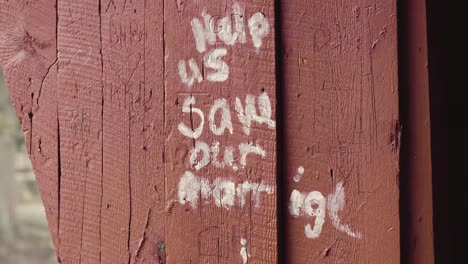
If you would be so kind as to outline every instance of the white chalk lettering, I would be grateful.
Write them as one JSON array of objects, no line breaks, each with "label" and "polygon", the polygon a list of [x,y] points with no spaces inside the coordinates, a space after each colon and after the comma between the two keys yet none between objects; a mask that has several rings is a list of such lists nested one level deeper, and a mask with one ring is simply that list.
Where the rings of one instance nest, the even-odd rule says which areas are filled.
[{"label": "white chalk lettering", "polygon": [[232,146],[228,146],[225,148],[224,157],[224,161],[225,165],[229,166],[230,167],[235,171],[239,170],[238,169],[237,165],[234,164],[234,149]]},{"label": "white chalk lettering", "polygon": [[[210,162],[210,148],[206,143],[196,140],[194,148],[191,152],[190,159],[189,157],[190,164],[195,170],[199,170],[205,166]],[[201,154],[201,159],[197,159],[198,155]]]},{"label": "white chalk lettering", "polygon": [[208,81],[217,82],[221,82],[226,81],[229,75],[229,66],[223,61],[219,58],[224,56],[227,54],[227,50],[224,48],[217,48],[219,49],[215,49],[208,53],[204,56],[204,66],[210,69],[216,70],[216,72],[212,72],[208,73],[206,77]]},{"label": "white chalk lettering", "polygon": [[342,210],[344,206],[345,199],[344,186],[342,182],[338,182],[335,193],[329,195],[327,199],[319,191],[314,191],[307,193],[302,193],[297,190],[293,190],[290,197],[289,208],[290,214],[294,217],[304,216],[309,217],[315,217],[315,222],[313,227],[309,224],[305,225],[304,230],[306,237],[314,239],[319,237],[325,222],[326,211],[327,211],[332,221],[332,226],[354,238],[360,238],[363,236],[358,232],[353,232],[348,225],[341,223],[341,220],[338,215],[338,212]]},{"label": "white chalk lettering", "polygon": [[225,44],[230,45],[234,45],[236,42],[239,36],[239,32],[232,32],[232,25],[230,17],[228,16],[229,17],[224,17],[219,20],[218,23],[218,29],[217,34],[218,36]]},{"label": "white chalk lettering", "polygon": [[303,166],[299,166],[297,170],[297,172],[293,179],[294,179],[295,182],[299,182],[302,177],[304,173],[304,171],[305,171]]},{"label": "white chalk lettering", "polygon": [[266,153],[260,146],[251,144],[252,143],[241,143],[239,146],[240,156],[241,156],[240,160],[240,164],[243,166],[246,166],[247,162],[247,155],[251,153],[254,154],[260,155],[261,157],[265,157],[266,155]]},{"label": "white chalk lettering", "polygon": [[180,204],[190,204],[191,207],[196,209],[200,201],[200,195],[203,202],[208,203],[211,197],[213,197],[214,203],[217,207],[222,207],[228,209],[232,207],[236,204],[236,194],[237,196],[238,204],[242,207],[244,207],[246,203],[246,194],[251,191],[252,195],[251,198],[254,202],[254,206],[259,207],[261,203],[261,194],[264,193],[271,196],[274,192],[273,186],[265,184],[262,180],[261,183],[245,181],[236,185],[232,180],[218,177],[210,184],[209,180],[205,178],[196,176],[191,171],[186,171],[180,179],[178,187],[178,199]]},{"label": "white chalk lettering", "polygon": [[263,92],[257,99],[260,115],[258,115],[255,106],[255,96],[251,95],[247,95],[245,101],[245,109],[243,106],[241,101],[237,96],[236,99],[235,108],[238,114],[239,121],[243,124],[243,130],[246,135],[250,135],[250,130],[252,121],[256,122],[260,124],[266,124],[269,128],[274,129],[276,126],[276,122],[273,120],[271,118],[272,113],[270,100],[266,92]]},{"label": "white chalk lettering", "polygon": [[311,238],[318,238],[322,230],[323,225],[325,221],[326,206],[326,202],[325,198],[320,192],[316,191],[311,192],[307,194],[301,193],[297,190],[293,190],[290,197],[290,203],[289,208],[290,214],[296,217],[302,215],[310,217],[315,217],[315,223],[313,229],[309,223],[305,227],[305,233],[306,237]]},{"label": "white chalk lettering", "polygon": [[273,194],[273,188],[270,186],[263,183],[264,182],[258,183],[252,183],[248,181],[244,181],[243,183],[238,185],[236,190],[239,200],[240,206],[243,207],[246,203],[246,194],[250,192],[252,193],[252,199],[256,202],[254,203],[255,207],[259,207],[260,205],[260,194],[263,192],[267,194]]},{"label": "white chalk lettering", "polygon": [[197,51],[201,53],[206,50],[206,42],[213,45],[216,41],[216,36],[214,28],[214,21],[210,15],[203,10],[202,15],[204,23],[204,27],[200,20],[196,18],[192,19],[191,23],[192,27],[192,31],[195,39],[196,47]]},{"label": "white chalk lettering", "polygon": [[[193,18],[191,22],[193,37],[194,35],[196,50],[200,53],[207,51],[207,44],[212,45],[216,43],[216,36],[227,45],[233,45],[237,42],[242,43],[246,43],[246,37],[244,21],[244,8],[237,3],[234,3],[232,7],[232,14],[219,19],[216,31],[215,28],[215,17],[210,16],[204,9],[201,15],[203,19],[203,23],[197,18]],[[263,13],[257,12],[250,17],[248,21],[248,25],[254,47],[258,49],[262,46],[262,40],[269,32],[269,24],[267,19]],[[234,17],[234,32],[233,30],[231,17]]]},{"label": "white chalk lettering", "polygon": [[[251,95],[246,95],[246,106],[244,108],[240,99],[236,96],[236,101],[235,108],[238,114],[239,121],[243,126],[243,130],[245,134],[249,135],[252,121],[262,124],[267,124],[268,128],[274,129],[276,126],[276,122],[270,118],[272,114],[270,99],[266,93],[262,93],[257,99],[258,104],[258,108],[260,115],[258,115],[255,105],[255,96]],[[233,132],[233,126],[231,118],[231,114],[226,99],[222,98],[214,101],[209,113],[209,126],[212,133],[216,135],[223,135],[226,129],[232,134]],[[204,121],[204,115],[202,110],[193,106],[196,102],[195,96],[188,96],[184,101],[182,108],[182,112],[191,114],[195,113],[200,117],[201,121],[197,128],[192,130],[192,125],[189,127],[181,122],[179,125],[179,131],[184,135],[191,138],[198,138],[203,131]],[[218,127],[215,123],[215,116],[218,111],[221,111],[221,119]]]},{"label": "white chalk lettering", "polygon": [[247,246],[247,241],[246,239],[242,237],[240,241],[240,242],[242,246],[240,252],[240,254],[242,259],[242,263],[245,264],[247,263],[248,259],[249,256],[250,258],[250,254],[247,253],[246,244]]},{"label": "white chalk lettering", "polygon": [[189,171],[186,171],[179,181],[178,192],[179,203],[182,204],[186,204],[187,202],[191,204],[192,208],[196,208],[196,206],[198,203],[200,193],[201,189],[201,185],[200,178],[195,176],[194,174]]},{"label": "white chalk lettering", "polygon": [[213,188],[212,195],[214,199],[215,204],[219,207],[223,207],[228,209],[233,206],[234,206],[235,198],[235,183],[229,180],[218,178],[216,178],[213,184]]},{"label": "white chalk lettering", "polygon": [[[217,141],[213,141],[211,148],[207,144],[201,141],[197,140],[195,143],[194,147],[191,151],[191,155],[189,157],[189,162],[192,168],[198,171],[206,166],[211,163],[214,167],[219,168],[223,168],[226,166],[231,167],[234,171],[238,171],[238,167],[234,162],[234,148],[231,146],[226,146],[224,152],[224,161],[219,157],[220,151],[220,143]],[[255,145],[252,143],[239,143],[239,154],[240,156],[239,163],[243,169],[247,164],[247,158],[249,154],[255,154],[262,157],[266,157],[266,151],[262,147],[257,144]]]},{"label": "white chalk lettering", "polygon": [[[218,19],[216,25],[216,16],[212,16],[203,10],[201,14],[202,19],[194,18],[190,21],[196,49],[199,53],[203,53],[207,51],[207,45],[219,44],[217,37],[225,44],[231,46],[237,43],[246,44],[246,35],[244,19],[245,15],[245,9],[235,1],[232,6],[232,10],[231,14]],[[220,59],[228,54],[227,49],[223,48],[215,48],[203,56],[203,63],[205,67],[216,71],[210,72],[206,75],[206,80],[213,82],[222,82],[227,80],[229,76],[229,65]],[[264,38],[268,35],[270,26],[265,14],[256,11],[248,20],[248,26],[251,36],[253,45],[257,50],[262,46]],[[188,62],[192,74],[188,76],[185,60],[180,60],[178,66],[179,74],[183,83],[190,87],[196,82],[201,83],[205,77],[200,72],[200,68],[192,57]]]},{"label": "white chalk lettering", "polygon": [[[213,105],[210,111],[209,117],[209,121],[210,129],[213,133],[213,134],[218,135],[218,136],[223,134],[226,128],[229,130],[230,134],[233,134],[233,126],[231,120],[231,116],[228,105],[226,99],[218,99],[216,100],[215,100]],[[216,112],[221,109],[221,120],[220,125],[218,128],[215,124],[215,118]]]},{"label": "white chalk lettering", "polygon": [[190,70],[192,71],[192,76],[188,77],[186,66],[186,62],[184,60],[180,60],[178,66],[179,74],[183,83],[187,84],[190,88],[193,85],[195,80],[199,83],[203,80],[199,69],[197,64],[193,58],[188,61]]},{"label": "white chalk lettering", "polygon": [[344,208],[345,200],[345,194],[343,182],[338,182],[337,187],[336,185],[335,193],[328,195],[328,213],[332,221],[332,224],[339,230],[347,234],[352,237],[356,238],[360,238],[363,236],[358,232],[353,232],[349,226],[349,225],[342,223],[340,217],[339,219],[338,212]]},{"label": "white chalk lettering", "polygon": [[241,43],[246,43],[246,36],[244,22],[244,8],[239,5],[236,1],[233,5],[232,9],[235,22],[235,28],[236,32],[238,35],[238,41]]},{"label": "white chalk lettering", "polygon": [[263,13],[257,12],[249,18],[248,22],[248,26],[251,34],[254,47],[259,48],[262,46],[262,39],[268,34],[269,30],[269,25],[268,21]]},{"label": "white chalk lettering", "polygon": [[194,96],[190,96],[185,99],[185,100],[182,107],[182,112],[185,113],[191,113],[189,114],[195,113],[200,116],[201,121],[198,127],[194,130],[193,130],[181,122],[178,126],[178,129],[181,134],[190,138],[194,138],[195,139],[199,138],[203,131],[204,121],[204,116],[203,112],[199,109],[192,106],[196,103]]},{"label": "white chalk lettering", "polygon": [[[221,161],[219,161],[218,157],[220,149],[219,147],[220,143],[217,141],[213,141],[211,148],[212,158],[212,163],[214,167],[219,168],[224,168],[225,164],[225,162]],[[233,162],[231,161],[230,161],[231,163]],[[227,151],[226,149],[225,152]],[[225,155],[226,157],[226,152]]]},{"label": "white chalk lettering", "polygon": [[325,221],[325,216],[326,210],[325,212],[326,201],[322,194],[317,191],[313,191],[306,196],[304,200],[304,207],[305,211],[308,216],[315,216],[315,223],[313,229],[309,223],[305,227],[305,234],[307,238],[318,238],[322,230],[323,225]]}]

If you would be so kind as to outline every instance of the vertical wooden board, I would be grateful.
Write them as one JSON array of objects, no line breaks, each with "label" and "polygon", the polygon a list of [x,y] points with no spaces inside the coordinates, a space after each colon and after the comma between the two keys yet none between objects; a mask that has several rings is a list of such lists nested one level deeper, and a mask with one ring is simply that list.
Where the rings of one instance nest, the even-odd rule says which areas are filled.
[{"label": "vertical wooden board", "polygon": [[43,201],[50,230],[55,247],[59,247],[58,234],[58,198],[57,139],[56,76],[57,72],[56,21],[56,8],[54,2],[46,1],[25,2],[21,3],[5,1],[0,1],[0,62],[4,70],[6,80],[9,90],[10,97],[23,129],[27,148],[34,170]]},{"label": "vertical wooden board", "polygon": [[136,236],[138,241],[134,252],[138,263],[165,263],[165,193],[164,159],[164,99],[164,58],[163,54],[164,50],[163,33],[163,1],[147,1],[145,5],[144,16],[145,21],[144,28],[144,43],[145,47],[144,54],[145,61],[144,62],[144,115],[143,126],[144,136],[143,143],[140,147],[145,151],[144,160],[144,177],[146,181],[139,195],[141,201],[148,209],[143,232]]},{"label": "vertical wooden board", "polygon": [[398,116],[396,1],[333,1],[281,1],[281,24],[284,89],[285,167],[286,187],[284,207],[288,206],[285,235],[287,251],[287,262],[292,263],[399,263],[399,246],[398,191],[400,130]]},{"label": "vertical wooden board", "polygon": [[426,1],[415,0],[402,3],[399,16],[399,22],[404,24],[400,33],[401,39],[400,60],[400,85],[402,100],[402,106],[403,140],[401,171],[401,211],[402,239],[402,262],[409,263],[425,263],[430,264],[435,262],[435,233],[435,217],[432,213],[436,210],[434,202],[436,198],[433,194],[433,173],[431,152],[435,153],[431,149],[431,130],[430,95],[428,69],[428,46],[426,21]]},{"label": "vertical wooden board", "polygon": [[58,89],[57,97],[58,123],[57,139],[59,143],[58,154],[59,184],[59,259],[64,263],[91,263],[100,261],[101,251],[101,231],[102,163],[102,151],[101,147],[102,127],[102,98],[101,67],[99,17],[99,5],[97,1],[90,0],[85,2],[67,1],[60,1],[58,7],[58,73],[57,77]]},{"label": "vertical wooden board", "polygon": [[145,2],[115,1],[102,1],[101,10],[103,73],[103,142],[103,203],[102,230],[102,262],[107,263],[145,263],[158,261],[160,252],[158,248],[164,248],[164,174],[162,162],[164,148],[163,129],[163,81],[162,2],[154,1]]},{"label": "vertical wooden board", "polygon": [[107,263],[118,262],[130,262],[131,258],[132,190],[131,152],[132,148],[131,125],[131,105],[134,101],[133,92],[137,90],[143,76],[143,42],[141,38],[141,31],[136,31],[132,36],[130,29],[131,24],[137,29],[141,28],[141,20],[133,18],[134,8],[137,12],[142,12],[142,4],[138,3],[136,7],[127,7],[125,1],[107,1],[101,6],[103,73],[103,99],[103,202],[104,206],[102,219],[103,227],[102,231],[104,247],[102,252],[103,262]]},{"label": "vertical wooden board", "polygon": [[273,1],[164,1],[165,81],[165,125],[167,133],[165,161],[167,215],[166,220],[166,258],[169,263],[190,263],[194,262],[209,263],[275,263],[277,258],[276,172],[276,128],[274,14]]}]

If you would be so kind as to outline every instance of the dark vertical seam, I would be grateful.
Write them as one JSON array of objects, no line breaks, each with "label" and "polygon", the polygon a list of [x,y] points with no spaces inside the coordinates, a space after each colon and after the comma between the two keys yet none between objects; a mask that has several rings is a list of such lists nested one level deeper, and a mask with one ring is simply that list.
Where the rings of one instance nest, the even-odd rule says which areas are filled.
[{"label": "dark vertical seam", "polygon": [[398,178],[399,198],[400,243],[400,263],[405,264],[409,264],[411,251],[411,238],[410,234],[411,230],[410,201],[411,198],[409,194],[410,189],[409,182],[409,162],[410,150],[406,139],[408,130],[407,125],[409,110],[410,93],[409,92],[409,85],[407,81],[408,73],[407,59],[408,55],[407,36],[408,32],[407,28],[408,24],[407,11],[407,3],[397,0],[397,41],[398,59],[398,89],[399,119],[404,128],[402,132],[403,137],[402,139],[400,153],[400,170]]},{"label": "dark vertical seam", "polygon": [[[60,254],[61,243],[60,236],[60,219],[61,209],[60,211],[61,203],[61,182],[62,172],[61,165],[60,132],[60,127],[58,105],[59,101],[58,98],[55,98],[56,106],[57,138],[57,143],[56,141],[57,147],[57,229],[56,231],[58,243],[56,251],[58,263],[61,263]],[[58,36],[59,18],[59,11],[58,0],[55,0],[55,7],[56,23],[55,28],[56,62],[58,62],[58,40],[59,34]],[[57,79],[56,88],[58,91],[58,72],[59,68],[57,63]],[[59,92],[55,92],[55,96],[59,96]]]},{"label": "dark vertical seam", "polygon": [[277,246],[277,263],[287,263],[288,256],[287,237],[288,239],[287,224],[287,211],[283,208],[287,208],[285,193],[287,188],[287,181],[285,176],[286,166],[282,161],[286,161],[286,137],[284,120],[285,102],[281,99],[284,98],[284,80],[282,74],[283,70],[282,51],[283,53],[281,23],[282,19],[281,6],[281,2],[278,0],[274,2],[274,13],[275,21],[274,25],[275,39],[275,62],[276,96],[276,142],[277,148],[276,156],[277,160],[276,162],[277,176],[276,180],[277,188]]},{"label": "dark vertical seam", "polygon": [[82,213],[81,221],[81,225],[80,244],[80,248],[79,253],[80,251],[79,259],[79,263],[82,263],[82,256],[83,238],[84,221],[85,209],[85,204],[87,192],[88,176],[88,161],[86,161],[85,174],[85,178],[84,195],[82,203],[81,213]]},{"label": "dark vertical seam", "polygon": [[28,113],[28,118],[30,122],[29,140],[29,144],[28,153],[30,155],[32,155],[33,152],[32,151],[33,131],[33,105],[34,93],[31,93],[31,108],[29,112]]},{"label": "dark vertical seam", "polygon": [[128,114],[128,173],[127,171],[128,177],[128,190],[129,208],[128,229],[127,245],[128,251],[128,264],[132,263],[131,262],[131,250],[130,252],[131,244],[131,236],[132,214],[132,194],[131,173],[131,122],[131,117],[130,112],[131,106],[129,103]]},{"label": "dark vertical seam", "polygon": [[56,141],[57,147],[57,172],[58,176],[57,189],[57,203],[58,201],[57,208],[58,219],[57,222],[57,234],[58,240],[59,246],[58,244],[57,253],[60,264],[60,230],[61,200],[61,179],[62,175],[61,162],[61,157],[60,140],[61,142],[60,133],[60,126],[59,117],[58,104],[57,106],[56,114],[57,116],[57,143]]},{"label": "dark vertical seam", "polygon": [[166,128],[166,58],[166,49],[165,30],[165,17],[164,19],[165,11],[165,0],[163,0],[162,3],[162,7],[163,19],[162,24],[163,28],[162,35],[163,43],[162,41],[163,59],[163,65],[162,63],[163,71],[163,120],[164,128]]},{"label": "dark vertical seam", "polygon": [[[165,162],[166,140],[166,132],[167,128],[166,121],[166,58],[165,60],[166,54],[166,49],[165,30],[166,26],[165,21],[165,0],[162,0],[162,24],[163,28],[162,32],[163,46],[163,59],[162,57],[163,63],[162,65],[163,69],[163,133],[164,137],[163,142],[163,148],[162,152],[164,169],[164,199],[163,204],[165,204],[167,199],[167,190],[166,192],[167,184],[167,175]],[[165,241],[166,245],[168,244],[166,240],[166,233],[167,217],[164,217],[164,223],[163,232],[164,234],[163,241]]]},{"label": "dark vertical seam", "polygon": [[99,220],[99,262],[102,263],[102,215],[103,193],[104,161],[104,146],[103,142],[104,136],[103,124],[104,116],[103,117],[104,109],[104,80],[103,82],[104,75],[103,58],[102,23],[102,2],[103,1],[99,0],[98,6],[99,16],[99,22],[100,44],[100,48],[101,70],[101,171],[100,188],[101,188],[100,192],[100,197]]}]

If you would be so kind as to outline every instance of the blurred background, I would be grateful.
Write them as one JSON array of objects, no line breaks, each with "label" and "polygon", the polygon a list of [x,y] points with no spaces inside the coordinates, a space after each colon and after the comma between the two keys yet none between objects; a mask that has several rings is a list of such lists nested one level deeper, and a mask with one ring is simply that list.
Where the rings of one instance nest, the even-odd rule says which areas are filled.
[{"label": "blurred background", "polygon": [[0,264],[42,264],[57,263],[40,194],[36,183],[34,173],[26,149],[21,127],[10,102],[3,71],[0,66]]}]

